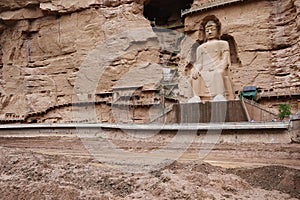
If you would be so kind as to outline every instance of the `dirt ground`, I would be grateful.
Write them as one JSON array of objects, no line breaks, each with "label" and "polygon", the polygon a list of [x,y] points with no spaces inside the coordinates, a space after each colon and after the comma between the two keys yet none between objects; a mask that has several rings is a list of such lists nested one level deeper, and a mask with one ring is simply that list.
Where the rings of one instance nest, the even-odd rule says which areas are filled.
[{"label": "dirt ground", "polygon": [[[47,136],[33,137],[0,137],[0,199],[117,199],[217,199],[271,199],[300,199],[300,144],[215,144],[212,149],[204,159],[198,159],[199,150],[207,148],[207,146],[193,143],[178,160],[173,162],[158,169],[147,172],[135,173],[118,170],[117,165],[103,163],[90,154],[82,139],[75,137],[51,137]],[[114,144],[125,151],[133,151],[138,152],[155,150],[161,148],[164,135],[160,138],[146,142],[136,141],[119,138],[114,138]]]}]

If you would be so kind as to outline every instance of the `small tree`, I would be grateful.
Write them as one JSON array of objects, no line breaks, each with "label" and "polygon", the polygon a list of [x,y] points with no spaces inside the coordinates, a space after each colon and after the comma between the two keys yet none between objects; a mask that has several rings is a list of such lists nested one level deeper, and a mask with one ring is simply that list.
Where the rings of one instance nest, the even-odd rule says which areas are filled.
[{"label": "small tree", "polygon": [[279,112],[278,116],[280,120],[282,120],[286,117],[288,117],[291,113],[291,106],[287,104],[280,104],[279,107]]}]

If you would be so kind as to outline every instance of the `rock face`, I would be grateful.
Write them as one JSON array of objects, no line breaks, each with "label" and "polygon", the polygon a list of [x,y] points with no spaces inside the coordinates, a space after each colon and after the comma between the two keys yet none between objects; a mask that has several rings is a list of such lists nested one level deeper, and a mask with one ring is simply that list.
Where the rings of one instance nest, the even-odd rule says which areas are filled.
[{"label": "rock face", "polygon": [[[206,9],[201,12],[194,12],[186,15],[185,22],[185,31],[190,39],[202,41],[203,36],[200,30],[202,19],[209,15],[214,15],[221,21],[222,27],[222,39],[226,40],[230,43],[232,62],[233,64],[231,70],[236,94],[243,89],[244,86],[253,85],[258,88],[259,98],[287,96],[296,96],[293,103],[296,105],[295,99],[299,98],[300,90],[300,64],[299,31],[300,27],[299,18],[300,0],[270,1],[254,1],[240,2],[233,4],[213,7],[212,5],[225,1],[213,1],[195,0],[192,9],[198,9],[206,5],[211,5],[211,9]],[[183,62],[181,71],[187,70],[186,67],[190,61],[190,52],[185,51],[183,54],[188,61]],[[188,44],[184,44],[184,49],[191,49],[186,47]]]},{"label": "rock face", "polygon": [[[161,49],[159,42],[165,36],[160,36],[151,29],[151,23],[144,15],[144,0],[66,0],[62,1],[54,0],[6,0],[0,2],[0,119],[10,117],[16,120],[26,118],[32,113],[43,113],[50,109],[51,118],[66,122],[68,112],[64,109],[73,102],[83,102],[91,98],[92,93],[111,93],[118,80],[137,66],[146,66],[150,63],[161,64]],[[184,31],[188,39],[201,41],[202,36],[199,31],[201,21],[205,16],[213,14],[222,22],[222,39],[230,41],[232,52],[232,65],[231,72],[236,93],[246,85],[254,85],[258,87],[262,97],[266,96],[287,95],[299,95],[300,75],[300,58],[299,38],[300,21],[299,17],[300,1],[296,0],[275,1],[247,1],[192,14],[185,17]],[[175,59],[180,71],[184,71],[188,74],[187,66],[190,66],[184,50],[190,50],[190,46],[183,43],[180,55]],[[196,8],[205,1],[195,0],[191,8]],[[84,67],[90,71],[88,77],[81,73]],[[56,113],[52,110],[63,106],[62,113]],[[82,88],[78,87],[79,81],[86,81],[86,85]],[[178,81],[183,82],[188,89],[186,78],[182,78]],[[74,97],[74,91],[81,93]],[[101,75],[97,74],[100,67]],[[102,109],[106,112],[109,108]]]},{"label": "rock face", "polygon": [[[0,93],[1,107],[1,114],[10,113],[15,113],[21,117],[29,113],[45,111],[47,108],[73,102],[72,97],[77,75],[84,60],[95,48],[114,36],[133,29],[144,29],[152,31],[150,23],[143,15],[143,1],[98,1],[63,1],[37,0],[0,2],[0,18],[2,22],[1,27],[1,58],[2,62],[0,71],[1,77]],[[146,62],[158,62],[158,49],[151,50],[151,44],[157,45],[157,40],[153,32],[143,37],[137,38],[131,35],[124,35],[127,42],[114,58],[114,52],[110,49],[111,60],[110,66],[106,66],[105,72],[98,89],[102,92],[109,91],[118,79],[133,66]],[[139,48],[129,49],[134,43],[139,43]],[[142,47],[147,45],[149,49]]]},{"label": "rock face", "polygon": [[271,61],[272,61],[271,69],[272,73],[271,74],[275,76],[272,85],[275,88],[281,88],[286,89],[298,87],[299,90],[300,78],[300,62],[299,58],[300,52],[299,34],[300,26],[300,1],[296,0],[294,1],[286,1],[282,2],[276,1],[271,2],[273,8],[271,13],[270,20],[271,37],[272,53]]}]

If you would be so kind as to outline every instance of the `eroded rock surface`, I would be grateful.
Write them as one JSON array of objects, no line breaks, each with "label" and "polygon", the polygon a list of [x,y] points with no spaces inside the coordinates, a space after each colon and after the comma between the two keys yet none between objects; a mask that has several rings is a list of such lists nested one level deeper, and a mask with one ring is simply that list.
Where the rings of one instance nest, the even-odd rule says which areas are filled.
[{"label": "eroded rock surface", "polygon": [[[167,42],[171,37],[164,37],[161,33],[155,34],[151,27],[151,23],[144,15],[144,3],[150,3],[143,0],[93,0],[77,1],[69,0],[64,1],[52,0],[6,0],[0,2],[0,100],[1,104],[0,119],[15,115],[14,119],[21,119],[32,113],[41,113],[56,107],[69,105],[80,97],[73,96],[76,85],[82,65],[93,67],[101,66],[105,68],[100,78],[91,73],[91,77],[86,76],[85,79],[98,80],[96,88],[90,91],[97,93],[111,92],[114,85],[127,73],[137,66],[142,66],[148,63],[161,64],[161,37]],[[204,12],[199,12],[185,17],[184,26],[180,31],[185,32],[187,37],[194,41],[203,39],[199,30],[201,21],[205,16],[213,14],[222,22],[222,39],[229,41],[232,55],[232,66],[230,70],[234,90],[237,94],[244,86],[255,85],[259,90],[259,94],[263,97],[286,95],[299,95],[299,74],[300,62],[299,33],[300,23],[299,18],[300,0],[291,0],[277,1],[252,1],[218,7]],[[172,68],[179,66],[179,71],[189,73],[184,69],[190,62],[183,51],[190,51],[190,46],[183,44],[180,54]],[[107,41],[113,42],[115,38],[115,44],[124,47],[115,51],[108,48],[91,57],[97,47],[109,45]],[[185,88],[189,88],[186,78],[181,77],[179,82]],[[196,8],[205,1],[195,0],[191,8]],[[63,122],[67,114],[57,114]],[[138,32],[131,34],[136,30],[145,30],[144,35]],[[101,55],[106,55],[105,63],[102,59]],[[184,90],[183,94],[190,93]]]},{"label": "eroded rock surface", "polygon": [[[118,49],[118,54],[111,49],[107,49],[106,54],[110,60],[99,85],[99,92],[109,91],[117,80],[134,65],[147,62],[156,62],[158,58],[158,49],[146,49],[142,47],[148,42],[158,44],[154,33],[150,32],[148,36],[139,38],[134,35],[124,34],[128,30],[137,29],[151,31],[150,23],[143,15],[143,1],[137,1],[56,1],[43,0],[39,1],[9,1],[0,3],[0,17],[2,21],[1,38],[1,52],[3,65],[0,70],[1,76],[1,100],[2,104],[1,114],[10,113],[16,113],[20,116],[35,112],[43,111],[47,108],[72,102],[72,96],[77,75],[80,67],[97,46],[100,46],[111,38],[121,39],[117,37],[123,34],[127,46]],[[135,46],[135,49],[129,50],[130,46]],[[101,65],[101,60],[96,64]],[[99,55],[93,55],[96,59]],[[10,102],[5,103],[9,98]]]}]

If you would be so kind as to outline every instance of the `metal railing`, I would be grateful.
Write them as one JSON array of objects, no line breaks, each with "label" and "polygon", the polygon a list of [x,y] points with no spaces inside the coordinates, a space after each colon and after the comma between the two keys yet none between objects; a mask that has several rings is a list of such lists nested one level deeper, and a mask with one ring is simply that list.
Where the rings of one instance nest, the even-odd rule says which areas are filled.
[{"label": "metal railing", "polygon": [[277,113],[276,113],[272,110],[261,104],[255,102],[255,101],[244,98],[242,98],[243,101],[262,110],[272,115],[276,116],[279,114]]}]

